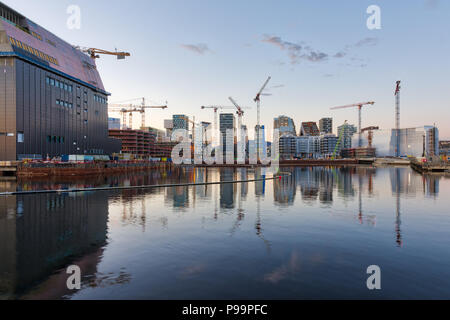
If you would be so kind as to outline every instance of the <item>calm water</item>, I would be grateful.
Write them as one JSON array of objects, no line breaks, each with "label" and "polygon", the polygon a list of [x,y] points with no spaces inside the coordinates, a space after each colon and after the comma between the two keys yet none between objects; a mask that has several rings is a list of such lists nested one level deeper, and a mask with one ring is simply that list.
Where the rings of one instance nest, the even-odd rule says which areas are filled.
[{"label": "calm water", "polygon": [[[247,183],[158,189],[90,192],[71,194],[50,194],[0,197],[0,298],[139,299],[222,299],[395,298],[450,298],[450,179],[442,176],[422,176],[406,168],[360,168],[282,168],[293,175],[281,180]],[[145,175],[140,174],[95,178],[85,181],[0,181],[1,191],[90,186],[151,184],[181,181],[197,182],[260,177],[262,172],[246,169],[184,169],[166,173],[156,171]],[[78,264],[82,271],[82,289],[75,292],[67,290],[65,268],[71,264]],[[381,291],[369,291],[366,286],[366,268],[373,263],[381,267]]]}]

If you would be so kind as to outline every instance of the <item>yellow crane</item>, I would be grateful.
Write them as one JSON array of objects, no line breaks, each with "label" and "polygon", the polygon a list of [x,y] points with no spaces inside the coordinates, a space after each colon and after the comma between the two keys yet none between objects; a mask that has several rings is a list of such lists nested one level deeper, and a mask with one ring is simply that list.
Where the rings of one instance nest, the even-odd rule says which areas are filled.
[{"label": "yellow crane", "polygon": [[87,53],[93,59],[100,58],[99,54],[113,55],[117,56],[117,59],[125,59],[125,57],[130,56],[130,53],[126,52],[111,51],[95,48],[75,47],[77,48],[81,51]]},{"label": "yellow crane", "polygon": [[145,98],[142,98],[142,102],[141,105],[137,105],[109,104],[108,107],[108,111],[113,112],[120,112],[122,116],[122,128],[124,129],[126,125],[126,116],[128,113],[129,128],[132,129],[132,122],[133,124],[132,116],[135,111],[141,114],[141,129],[145,127],[145,113],[146,109],[164,109],[168,107],[166,101],[166,105],[161,105],[147,106],[145,102]]}]

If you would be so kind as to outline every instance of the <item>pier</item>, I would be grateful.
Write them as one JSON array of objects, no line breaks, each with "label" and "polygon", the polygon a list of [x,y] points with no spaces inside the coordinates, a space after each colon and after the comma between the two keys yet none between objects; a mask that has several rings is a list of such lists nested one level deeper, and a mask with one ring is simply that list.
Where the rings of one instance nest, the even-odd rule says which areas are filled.
[{"label": "pier", "polygon": [[418,172],[422,173],[441,172],[450,172],[450,164],[449,162],[439,161],[431,162],[427,162],[411,161],[410,165],[411,165],[412,168]]}]

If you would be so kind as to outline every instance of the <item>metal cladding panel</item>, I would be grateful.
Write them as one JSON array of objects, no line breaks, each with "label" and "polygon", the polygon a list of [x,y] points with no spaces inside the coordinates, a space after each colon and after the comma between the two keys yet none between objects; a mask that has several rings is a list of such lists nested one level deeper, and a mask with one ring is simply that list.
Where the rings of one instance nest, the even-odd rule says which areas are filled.
[{"label": "metal cladding panel", "polygon": [[[0,20],[1,27],[5,30],[8,36],[13,38],[56,59],[58,64],[49,63],[50,67],[94,86],[104,91],[104,87],[99,74],[96,68],[95,61],[86,54],[76,49],[71,45],[54,35],[50,32],[29,20],[27,22],[30,30],[41,36],[42,40],[39,39],[11,24],[3,20]],[[14,50],[19,53],[23,53],[22,49],[13,46]],[[40,63],[42,61],[36,58]]]},{"label": "metal cladding panel", "polygon": [[16,129],[16,90],[15,83],[16,79],[15,70],[16,66],[13,58],[0,58],[0,60],[2,67],[2,72],[0,72],[0,160],[15,160],[16,154],[16,135],[15,137]]}]

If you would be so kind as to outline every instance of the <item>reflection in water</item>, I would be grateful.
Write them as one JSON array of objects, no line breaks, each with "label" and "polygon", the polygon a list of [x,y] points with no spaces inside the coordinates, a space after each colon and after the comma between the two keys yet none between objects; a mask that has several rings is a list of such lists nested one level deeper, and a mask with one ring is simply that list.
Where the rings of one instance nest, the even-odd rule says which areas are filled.
[{"label": "reflection in water", "polygon": [[[101,257],[99,249],[105,244],[106,239],[108,212],[108,195],[104,193],[79,193],[77,194],[46,194],[18,196],[7,196],[5,203],[8,209],[0,211],[0,261],[0,294],[6,297],[13,297],[47,277],[56,270],[66,265],[78,257],[93,253],[93,257],[84,262],[86,273],[95,273],[95,268]],[[65,292],[65,279],[60,279],[54,283],[54,291],[60,293]],[[18,215],[10,215],[13,210]]]},{"label": "reflection in water", "polygon": [[[170,263],[181,265],[175,278],[187,281],[209,272],[218,272],[223,261],[207,264],[197,259],[186,259],[186,246],[198,236],[188,237],[191,233],[182,230],[175,217],[194,230],[196,214],[201,214],[201,227],[210,230],[213,222],[215,232],[211,234],[211,246],[214,246],[214,236],[224,227],[229,240],[221,238],[218,252],[223,252],[226,241],[239,241],[243,231],[247,238],[243,243],[237,242],[232,246],[250,247],[255,253],[254,262],[258,261],[257,246],[263,244],[267,255],[274,255],[285,245],[290,246],[290,258],[274,265],[261,276],[264,283],[279,285],[287,279],[295,279],[309,263],[302,260],[293,244],[302,233],[295,233],[294,240],[284,238],[286,232],[291,232],[290,223],[297,223],[309,208],[315,214],[308,217],[310,222],[325,218],[320,213],[329,212],[328,219],[344,218],[360,228],[364,225],[375,228],[378,215],[384,214],[375,208],[372,199],[379,199],[390,188],[392,199],[390,206],[396,215],[389,217],[390,235],[395,234],[395,244],[404,249],[404,231],[401,225],[401,200],[424,196],[438,199],[441,176],[420,175],[405,167],[382,169],[367,167],[324,168],[320,167],[282,167],[283,171],[291,174],[280,179],[232,184],[191,186],[61,194],[44,194],[3,197],[0,203],[0,292],[0,298],[70,298],[75,293],[67,291],[65,267],[74,263],[81,267],[83,276],[83,290],[87,288],[106,289],[110,286],[132,287],[135,274],[125,260],[121,266],[106,271],[100,267],[107,252],[116,246],[121,247],[128,236],[139,242],[135,230],[146,237],[153,236],[152,241],[143,240],[143,257],[149,245],[155,253],[141,261],[137,257],[138,265],[156,267],[156,274],[170,274],[171,265],[155,265],[163,255],[160,251],[167,247],[181,256]],[[187,182],[202,182],[258,179],[265,176],[259,169],[231,168],[217,169],[185,167],[168,172],[154,171],[143,174],[128,174],[104,177],[95,177],[87,181],[74,180],[56,181],[0,181],[2,191],[103,186],[114,186]],[[316,241],[322,237],[329,237],[329,233],[311,234],[302,241]],[[287,222],[278,213],[287,212],[292,222]],[[126,242],[131,249],[124,249],[132,252],[134,244]],[[157,246],[158,241],[165,241],[166,246]],[[228,252],[229,260],[236,253]],[[282,247],[278,242],[281,237],[284,241]],[[120,236],[110,233],[114,229]],[[252,244],[252,239],[256,239],[258,244]],[[111,235],[112,243],[106,243]],[[320,225],[312,225],[320,230]],[[205,256],[214,254],[208,251]]]}]

